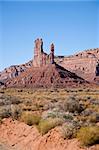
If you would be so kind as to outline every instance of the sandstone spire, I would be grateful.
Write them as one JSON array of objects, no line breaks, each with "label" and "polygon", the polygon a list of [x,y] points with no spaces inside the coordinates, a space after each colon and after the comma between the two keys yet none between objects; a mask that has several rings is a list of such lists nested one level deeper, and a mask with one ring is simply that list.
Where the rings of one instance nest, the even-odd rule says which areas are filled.
[{"label": "sandstone spire", "polygon": [[38,38],[38,39],[35,40],[34,54],[34,57],[33,66],[38,67],[41,65],[42,57],[41,56],[43,52],[43,40]]},{"label": "sandstone spire", "polygon": [[43,51],[43,40],[38,38],[38,39],[35,40],[34,54],[33,65],[35,67],[41,67],[46,65],[50,63],[53,64],[54,62],[54,44],[53,43],[51,44],[50,53],[49,55]]},{"label": "sandstone spire", "polygon": [[50,53],[51,57],[50,58],[50,63],[53,64],[54,62],[54,44],[53,43],[52,42],[51,47],[50,51],[51,49]]}]

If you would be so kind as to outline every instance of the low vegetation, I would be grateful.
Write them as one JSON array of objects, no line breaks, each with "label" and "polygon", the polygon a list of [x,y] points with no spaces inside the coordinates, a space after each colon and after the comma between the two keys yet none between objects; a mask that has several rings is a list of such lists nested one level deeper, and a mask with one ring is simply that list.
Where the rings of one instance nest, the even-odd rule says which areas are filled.
[{"label": "low vegetation", "polygon": [[20,120],[26,123],[26,124],[32,126],[30,125],[35,125],[39,124],[41,118],[40,115],[35,115],[31,112],[25,111],[27,112],[23,112],[20,119],[22,119]]},{"label": "low vegetation", "polygon": [[[79,88],[79,89],[30,89],[21,89],[10,88],[6,89],[0,89],[0,120],[1,124],[3,118],[11,117],[14,119],[16,119],[24,122],[28,125],[36,125],[37,128],[39,132],[43,135],[47,133],[50,130],[54,128],[59,126],[59,129],[61,129],[61,133],[64,139],[70,139],[76,137],[81,141],[82,145],[86,145],[87,146],[92,145],[98,142],[99,134],[97,125],[99,122],[99,88],[91,89],[92,88],[83,89]],[[90,134],[85,134],[88,133]]]},{"label": "low vegetation", "polygon": [[74,122],[70,122],[63,124],[63,126],[61,128],[61,132],[64,139],[70,139],[76,137],[78,131],[80,127],[80,124],[78,122],[72,121]]},{"label": "low vegetation", "polygon": [[58,126],[62,124],[62,120],[61,120],[57,118],[55,119],[50,118],[46,120],[41,120],[39,123],[37,129],[38,127],[39,132],[43,135],[47,133],[47,132],[53,128],[56,128],[54,127]]},{"label": "low vegetation", "polygon": [[87,146],[91,146],[91,145],[99,143],[99,127],[97,126],[91,126],[89,127],[84,127],[80,128],[79,132],[77,133],[77,137],[80,141],[82,144],[82,145]]},{"label": "low vegetation", "polygon": [[66,99],[64,103],[64,110],[70,112],[74,113],[77,112],[79,113],[83,111],[84,110],[83,106],[79,103],[79,99],[76,98],[75,95],[73,96],[71,96]]}]

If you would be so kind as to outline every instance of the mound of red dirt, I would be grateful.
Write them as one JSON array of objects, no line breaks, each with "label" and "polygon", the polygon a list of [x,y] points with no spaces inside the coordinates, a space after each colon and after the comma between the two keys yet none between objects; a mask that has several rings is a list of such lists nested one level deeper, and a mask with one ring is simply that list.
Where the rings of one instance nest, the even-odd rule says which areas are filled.
[{"label": "mound of red dirt", "polygon": [[32,67],[19,75],[19,76],[7,82],[6,85],[8,87],[30,87],[39,88],[44,87],[42,88],[59,87],[66,87],[70,86],[74,87],[77,86],[88,83],[82,78],[76,75],[76,74],[69,71],[57,64],[50,64],[43,67],[37,68],[32,68]]},{"label": "mound of red dirt", "polygon": [[7,146],[11,148],[6,150],[98,150],[99,146],[99,145],[95,145],[89,148],[80,148],[80,145],[77,139],[65,140],[61,136],[59,128],[55,128],[51,130],[46,134],[42,136],[39,133],[36,127],[31,126],[31,127],[27,125],[24,123],[17,121],[13,121],[10,119],[4,119],[2,124],[0,126],[0,143],[4,145],[9,145]]}]

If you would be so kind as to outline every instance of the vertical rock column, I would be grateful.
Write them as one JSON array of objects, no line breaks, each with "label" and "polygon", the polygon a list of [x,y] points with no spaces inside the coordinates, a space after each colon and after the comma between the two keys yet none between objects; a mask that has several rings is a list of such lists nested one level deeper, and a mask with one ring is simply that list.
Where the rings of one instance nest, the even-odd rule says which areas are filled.
[{"label": "vertical rock column", "polygon": [[33,66],[38,67],[42,66],[42,59],[43,47],[43,43],[42,39],[39,39],[35,40],[34,54]]},{"label": "vertical rock column", "polygon": [[50,59],[50,63],[53,64],[54,64],[54,44],[52,42],[51,46]]}]

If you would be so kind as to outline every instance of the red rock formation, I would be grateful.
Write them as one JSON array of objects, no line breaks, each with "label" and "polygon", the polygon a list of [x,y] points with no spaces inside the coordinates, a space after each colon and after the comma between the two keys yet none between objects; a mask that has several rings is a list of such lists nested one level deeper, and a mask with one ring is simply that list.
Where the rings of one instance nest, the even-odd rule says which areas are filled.
[{"label": "red rock formation", "polygon": [[34,54],[33,65],[35,67],[40,67],[45,66],[45,65],[50,63],[53,64],[54,62],[54,44],[51,44],[51,51],[49,55],[43,51],[43,43],[42,39],[39,39],[35,40]]},{"label": "red rock formation", "polygon": [[32,67],[32,60],[24,64],[9,66],[11,67],[6,68],[1,72],[0,73],[0,80],[3,84],[4,83],[10,79],[16,78],[15,77],[20,75],[21,73],[25,71],[29,68]]},{"label": "red rock formation", "polygon": [[71,56],[62,58],[57,58],[58,64],[62,66],[66,69],[77,74],[79,76],[91,82],[93,82],[94,78],[95,78],[96,74],[95,75],[97,62],[99,59],[99,48],[96,49],[93,49],[87,50]]}]

